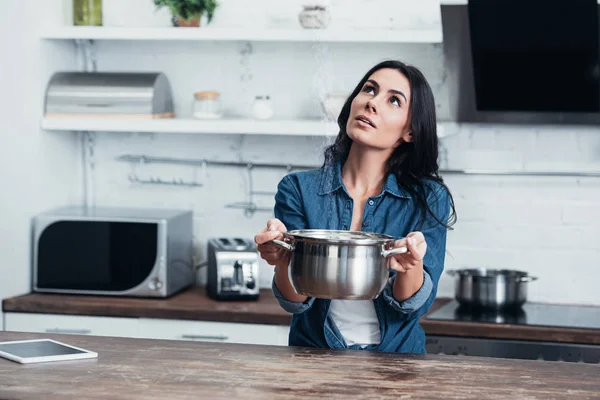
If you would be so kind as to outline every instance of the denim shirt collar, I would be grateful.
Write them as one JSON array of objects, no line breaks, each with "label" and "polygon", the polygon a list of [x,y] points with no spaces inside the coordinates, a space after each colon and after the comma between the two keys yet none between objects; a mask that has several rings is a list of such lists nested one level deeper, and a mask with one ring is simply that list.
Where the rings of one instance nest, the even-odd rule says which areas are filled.
[{"label": "denim shirt collar", "polygon": [[[346,191],[341,175],[341,162],[338,161],[332,164],[328,164],[323,167],[321,171],[321,178],[319,195],[326,195],[334,192],[342,188]],[[381,193],[386,192],[397,197],[409,199],[411,198],[410,194],[406,191],[398,186],[397,180],[395,174],[389,173]]]}]

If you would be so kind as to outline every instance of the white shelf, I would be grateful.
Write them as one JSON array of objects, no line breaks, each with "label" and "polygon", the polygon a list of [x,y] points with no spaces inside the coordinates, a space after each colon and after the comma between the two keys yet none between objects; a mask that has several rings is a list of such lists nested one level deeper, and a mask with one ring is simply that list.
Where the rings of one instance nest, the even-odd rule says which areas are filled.
[{"label": "white shelf", "polygon": [[[149,119],[99,118],[52,118],[42,118],[41,128],[45,130],[58,131],[127,132],[150,133],[201,134],[233,134],[299,136],[336,136],[339,130],[336,123],[323,120],[275,120],[261,121],[250,119],[234,119],[202,120],[177,118],[173,119]],[[442,125],[438,124],[438,137],[447,136],[447,132]]]},{"label": "white shelf", "polygon": [[145,40],[158,41],[162,40],[199,41],[232,41],[295,42],[352,42],[356,43],[367,42],[392,43],[441,43],[443,39],[442,30],[336,30],[272,29],[254,30],[244,29],[194,28],[177,28],[173,27],[159,28],[84,27],[65,26],[48,30],[41,34],[41,39],[83,39],[106,40]]},{"label": "white shelf", "polygon": [[78,118],[52,118],[42,118],[41,127],[46,130],[71,131],[125,132],[152,133],[216,134],[241,134],[274,135],[320,136],[337,135],[337,125],[323,120],[272,120],[264,121],[249,119],[231,119],[203,120],[178,118],[170,119],[136,119],[114,118],[94,118],[90,117]]},{"label": "white shelf", "polygon": [[[468,4],[468,0],[440,0],[441,5],[454,6],[462,5],[466,5]],[[598,0],[598,4],[600,4],[600,0]]]}]

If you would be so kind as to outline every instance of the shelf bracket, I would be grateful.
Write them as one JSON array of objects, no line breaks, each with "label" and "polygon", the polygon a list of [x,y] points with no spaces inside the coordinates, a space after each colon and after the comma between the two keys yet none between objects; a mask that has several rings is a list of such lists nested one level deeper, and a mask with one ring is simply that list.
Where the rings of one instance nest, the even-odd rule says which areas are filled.
[{"label": "shelf bracket", "polygon": [[97,60],[96,53],[95,44],[94,40],[90,39],[76,39],[75,42],[78,57],[82,71],[89,72],[93,72],[97,71]]},{"label": "shelf bracket", "polygon": [[[83,203],[84,207],[93,207],[95,203],[94,184],[95,160],[94,162],[95,140],[95,132],[83,131],[81,134],[81,142],[80,146],[82,157],[81,162],[83,185]],[[80,69],[85,72],[93,72],[97,71],[96,53],[93,40],[87,39],[76,39],[75,42],[77,54],[80,62]]]},{"label": "shelf bracket", "polygon": [[95,158],[94,154],[95,146],[95,136],[94,132],[84,131],[81,136],[82,161],[83,181],[83,204],[85,208],[94,207],[95,203],[94,178],[95,174]]}]

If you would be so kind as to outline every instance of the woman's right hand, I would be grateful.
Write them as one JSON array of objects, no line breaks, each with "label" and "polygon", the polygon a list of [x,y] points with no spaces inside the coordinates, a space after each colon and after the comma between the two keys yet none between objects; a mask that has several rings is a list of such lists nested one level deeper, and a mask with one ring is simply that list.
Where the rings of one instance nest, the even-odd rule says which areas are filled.
[{"label": "woman's right hand", "polygon": [[265,228],[255,235],[254,239],[258,250],[261,256],[267,263],[276,267],[282,265],[286,266],[289,264],[290,254],[289,252],[269,242],[277,239],[281,240],[283,237],[283,233],[287,232],[287,229],[283,223],[275,218],[267,221],[267,226]]}]

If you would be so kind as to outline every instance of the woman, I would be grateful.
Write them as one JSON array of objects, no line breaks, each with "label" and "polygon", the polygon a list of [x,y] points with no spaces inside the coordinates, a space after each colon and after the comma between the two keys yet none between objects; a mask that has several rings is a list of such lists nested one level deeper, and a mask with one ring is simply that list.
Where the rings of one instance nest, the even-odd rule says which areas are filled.
[{"label": "woman", "polygon": [[[338,121],[340,131],[334,144],[325,150],[325,164],[320,169],[289,174],[280,181],[275,199],[275,216],[255,238],[261,257],[275,267],[273,290],[282,308],[293,314],[289,339],[289,345],[328,348],[367,349],[388,352],[425,353],[425,335],[418,323],[419,317],[428,311],[436,295],[437,287],[444,264],[447,228],[456,220],[452,196],[438,174],[438,148],[434,97],[427,81],[419,70],[398,61],[385,61],[373,67],[364,77],[343,106]],[[407,246],[410,252],[389,257],[390,279],[382,294],[376,300],[332,300],[309,298],[295,293],[288,277],[289,253],[267,242],[281,237],[289,229],[336,229],[382,233],[397,238],[393,247]]]}]

